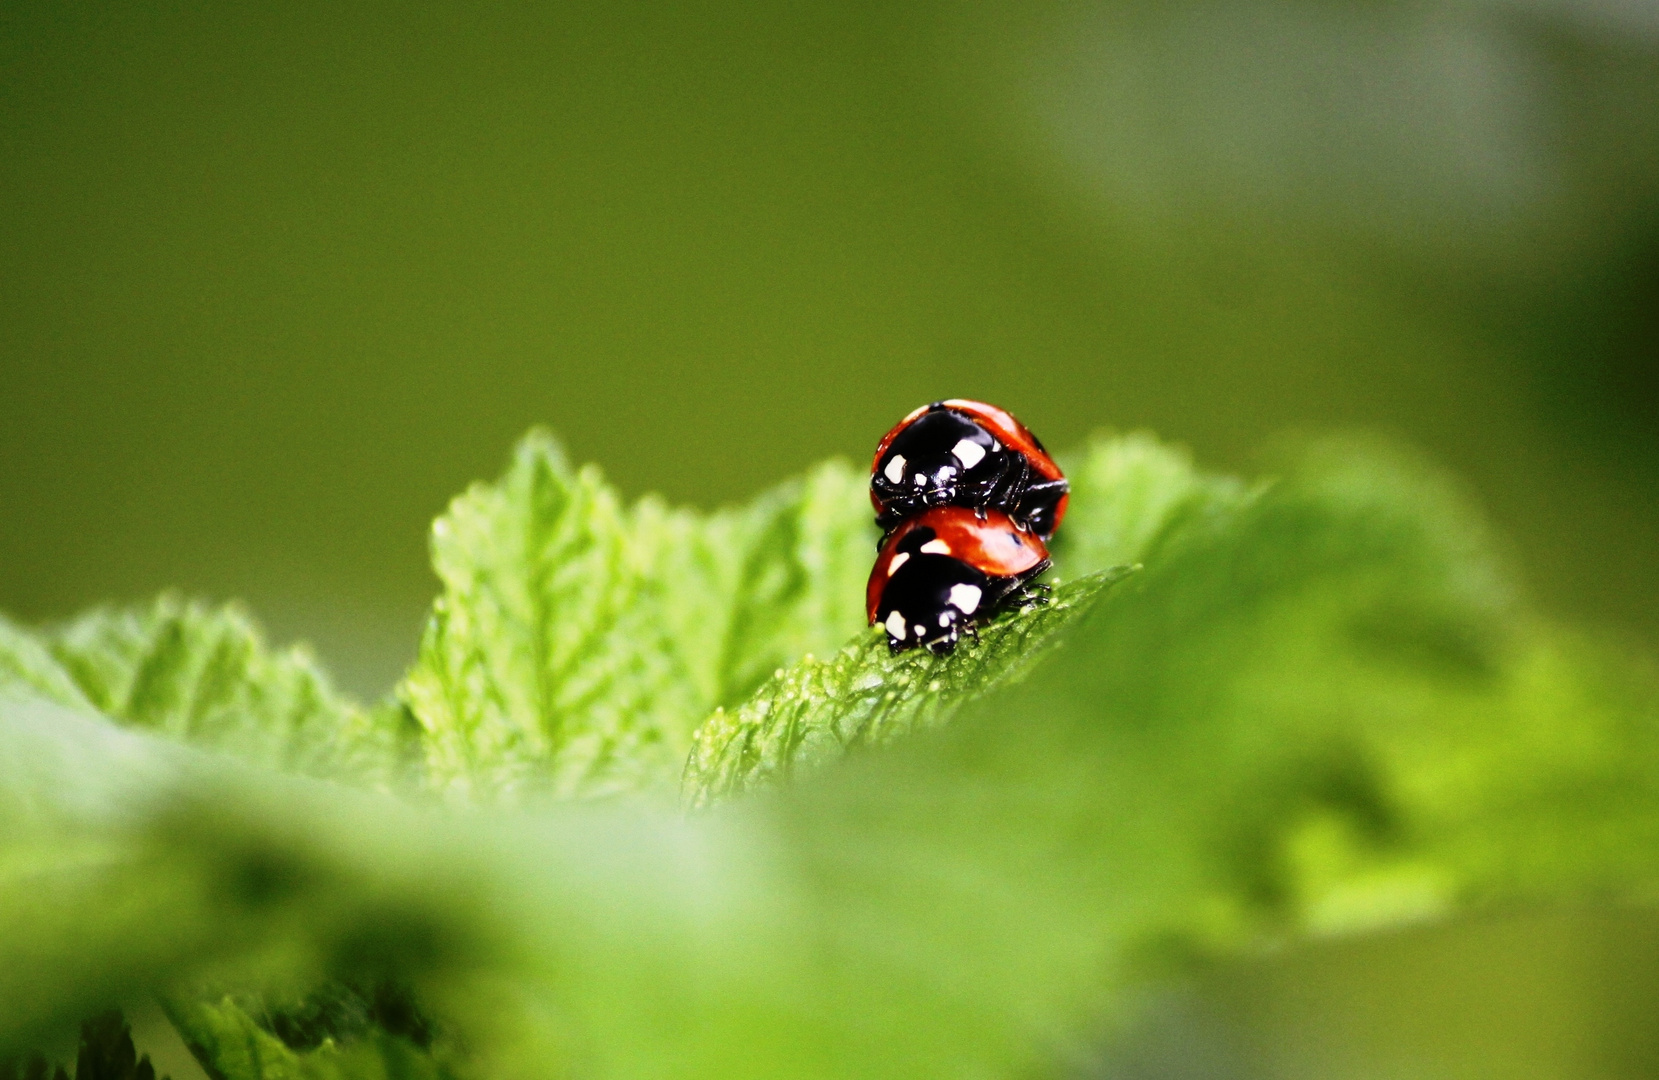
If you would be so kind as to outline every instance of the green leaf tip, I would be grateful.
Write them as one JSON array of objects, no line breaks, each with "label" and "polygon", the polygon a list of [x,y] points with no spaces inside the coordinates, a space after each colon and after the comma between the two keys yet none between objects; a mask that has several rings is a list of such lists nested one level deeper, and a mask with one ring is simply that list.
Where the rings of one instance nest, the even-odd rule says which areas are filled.
[{"label": "green leaf tip", "polygon": [[992,690],[1018,682],[1060,641],[1060,631],[1086,612],[1113,586],[1138,568],[1123,565],[1059,586],[1051,602],[1004,614],[979,630],[979,640],[964,639],[949,656],[936,656],[920,648],[892,654],[878,631],[873,629],[826,660],[808,657],[788,670],[780,670],[754,696],[734,711],[718,710],[696,731],[683,778],[682,802],[694,809],[749,789],[783,783],[799,768],[828,761],[861,747],[879,746],[947,722],[963,705]]},{"label": "green leaf tip", "polygon": [[673,508],[650,496],[628,507],[593,466],[574,468],[552,436],[538,429],[523,439],[499,482],[475,485],[436,520],[432,535],[433,563],[442,584],[415,664],[398,693],[421,726],[429,783],[460,798],[595,797],[666,787],[678,777],[694,726],[715,707],[739,702],[775,669],[809,651],[832,649],[857,629],[872,532],[862,479],[843,461],[831,461],[739,508],[704,514]]}]

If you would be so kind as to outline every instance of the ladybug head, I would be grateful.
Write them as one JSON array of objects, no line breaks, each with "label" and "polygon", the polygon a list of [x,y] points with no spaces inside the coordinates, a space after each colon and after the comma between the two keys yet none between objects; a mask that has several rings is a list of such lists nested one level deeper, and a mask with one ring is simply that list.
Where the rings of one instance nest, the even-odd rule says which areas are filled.
[{"label": "ladybug head", "polygon": [[960,488],[993,485],[1006,469],[1008,452],[990,433],[969,418],[948,409],[940,408],[926,412],[897,434],[877,464],[871,483],[884,500],[898,500],[915,507],[947,505],[956,499]]}]

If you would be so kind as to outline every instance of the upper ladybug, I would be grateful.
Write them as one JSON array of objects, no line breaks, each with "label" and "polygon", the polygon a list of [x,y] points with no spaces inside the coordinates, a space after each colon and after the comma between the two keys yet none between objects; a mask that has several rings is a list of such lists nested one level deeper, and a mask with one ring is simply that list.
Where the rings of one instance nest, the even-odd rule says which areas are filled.
[{"label": "upper ladybug", "polygon": [[913,515],[932,506],[954,505],[979,510],[999,509],[1046,541],[1059,525],[1067,507],[1069,484],[1039,440],[1008,412],[987,404],[960,398],[931,403],[910,413],[880,441],[872,463],[871,497],[878,525],[886,532]]}]

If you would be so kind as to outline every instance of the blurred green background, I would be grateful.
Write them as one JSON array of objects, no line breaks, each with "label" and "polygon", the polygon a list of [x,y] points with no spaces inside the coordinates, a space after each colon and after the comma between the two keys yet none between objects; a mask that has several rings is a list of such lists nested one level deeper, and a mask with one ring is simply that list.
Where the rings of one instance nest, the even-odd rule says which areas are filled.
[{"label": "blurred green background", "polygon": [[[33,621],[169,588],[246,600],[279,640],[307,637],[350,689],[380,693],[409,661],[434,584],[424,555],[427,522],[468,481],[497,473],[515,436],[545,422],[630,491],[709,505],[738,498],[832,453],[861,458],[899,414],[938,396],[978,396],[1009,406],[1060,448],[1100,426],[1153,428],[1217,469],[1249,472],[1275,432],[1361,425],[1404,436],[1455,469],[1492,514],[1547,609],[1654,644],[1659,632],[1659,6],[1648,0],[785,5],[749,1],[677,5],[136,3],[0,5],[0,609]],[[1573,919],[1331,947],[1220,975],[1202,1007],[1245,1032],[1216,1052],[1272,1075],[1426,1075],[1423,1046],[1455,1047],[1459,1075],[1643,1075],[1655,1058],[1639,1034],[1653,969],[1619,948],[1625,930]],[[1128,1075],[1222,1075],[1184,1051],[1223,1021],[1193,1020],[1176,1004],[1171,1028],[1130,1046]]]},{"label": "blurred green background", "polygon": [[0,25],[0,608],[32,621],[169,587],[248,601],[280,639],[309,638],[350,688],[378,693],[407,663],[434,583],[425,563],[425,525],[454,492],[498,470],[515,435],[545,421],[628,490],[708,505],[737,498],[831,453],[861,456],[904,410],[941,395],[980,396],[1009,406],[1060,447],[1098,426],[1154,428],[1217,468],[1243,471],[1278,430],[1360,425],[1403,433],[1460,472],[1513,540],[1532,586],[1556,612],[1659,639],[1659,6],[1643,0],[1488,0],[1466,3],[1215,3],[1188,4],[634,5],[6,4]]}]

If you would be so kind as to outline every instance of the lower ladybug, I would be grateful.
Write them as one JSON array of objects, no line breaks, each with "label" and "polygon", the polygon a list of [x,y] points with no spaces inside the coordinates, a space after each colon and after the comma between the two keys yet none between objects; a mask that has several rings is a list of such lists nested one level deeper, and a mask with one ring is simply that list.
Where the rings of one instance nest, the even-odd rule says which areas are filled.
[{"label": "lower ladybug", "polygon": [[885,540],[866,587],[868,622],[884,626],[892,652],[923,645],[936,655],[952,652],[962,632],[976,635],[975,623],[1013,600],[1033,600],[1048,587],[1030,583],[1051,565],[1046,547],[1036,535],[1022,528],[1006,513],[949,506],[930,509],[904,522]]},{"label": "lower ladybug", "polygon": [[872,464],[871,499],[877,514],[877,523],[885,532],[920,511],[942,505],[964,506],[978,510],[998,509],[1045,540],[1054,533],[1066,511],[1069,486],[1061,471],[1037,438],[1008,412],[984,403],[961,398],[931,403],[909,414],[880,441]]}]

